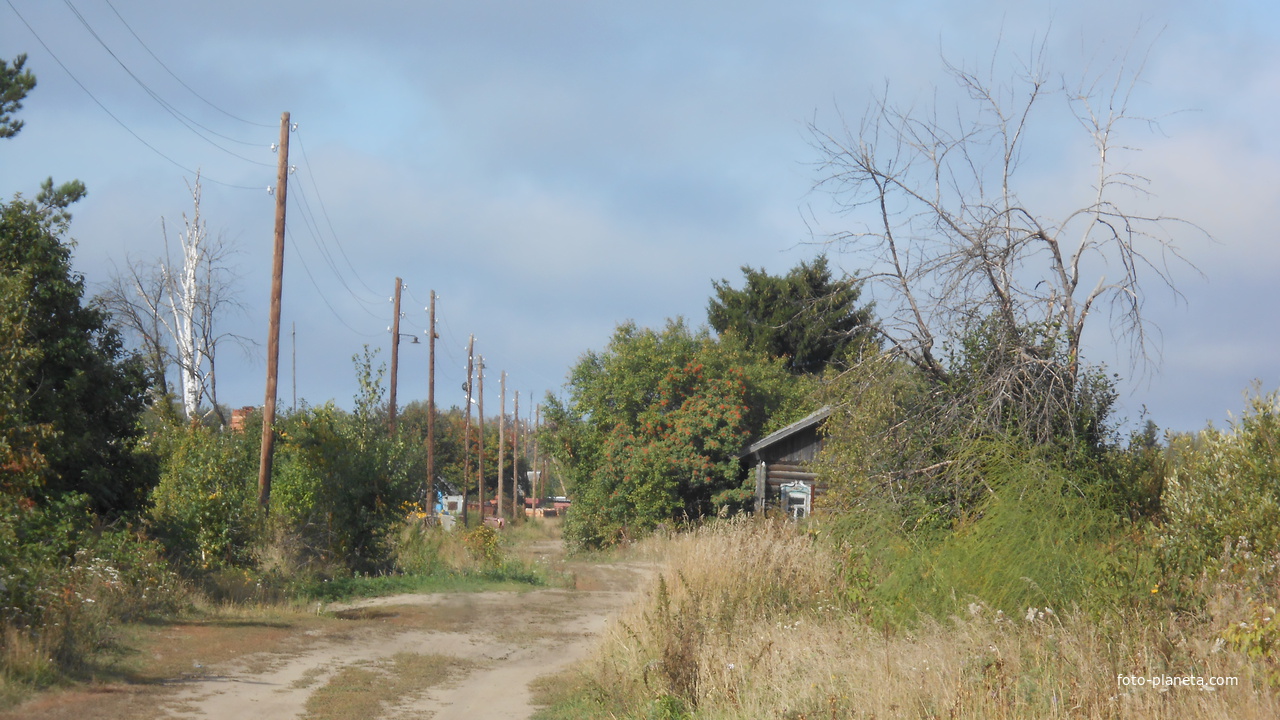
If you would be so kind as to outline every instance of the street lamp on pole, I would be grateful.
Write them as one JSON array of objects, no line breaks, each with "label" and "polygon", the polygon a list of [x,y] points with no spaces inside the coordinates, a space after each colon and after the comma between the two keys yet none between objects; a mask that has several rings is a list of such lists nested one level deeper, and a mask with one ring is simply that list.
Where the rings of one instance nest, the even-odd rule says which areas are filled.
[{"label": "street lamp on pole", "polygon": [[414,335],[407,335],[399,332],[401,312],[400,310],[403,285],[402,279],[398,277],[395,280],[395,291],[392,299],[394,304],[393,315],[393,325],[387,329],[392,336],[391,373],[389,399],[389,433],[394,437],[396,426],[396,399],[398,368],[398,348],[401,337],[410,337],[413,344],[419,344],[419,339]]}]

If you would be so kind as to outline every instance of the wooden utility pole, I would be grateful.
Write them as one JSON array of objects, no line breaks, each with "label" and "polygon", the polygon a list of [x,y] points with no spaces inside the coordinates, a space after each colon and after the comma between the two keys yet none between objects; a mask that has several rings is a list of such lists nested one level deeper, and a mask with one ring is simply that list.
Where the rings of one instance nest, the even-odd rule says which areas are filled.
[{"label": "wooden utility pole", "polygon": [[470,478],[471,458],[470,440],[472,388],[474,335],[470,335],[468,346],[468,352],[467,379],[463,387],[466,393],[466,415],[464,429],[463,451],[464,455],[464,472],[460,486],[463,500],[463,526],[465,530],[468,519],[468,504],[466,498]]},{"label": "wooden utility pole", "polygon": [[398,348],[400,336],[399,328],[400,328],[402,281],[401,277],[396,277],[393,300],[394,305],[392,326],[390,330],[392,337],[389,399],[389,432],[394,437],[396,425],[396,406],[398,367]]},{"label": "wooden utility pole", "polygon": [[277,183],[275,190],[276,203],[272,276],[267,353],[267,374],[263,413],[263,421],[259,476],[259,505],[264,508],[269,507],[274,438],[274,426],[277,392],[283,264],[285,232],[290,122],[290,113],[284,112],[281,118]]},{"label": "wooden utility pole", "polygon": [[[534,415],[534,457],[538,457],[538,429],[543,423],[543,406],[539,405],[536,409]],[[534,476],[538,479],[538,497],[544,498],[547,497],[547,478],[540,470],[538,474]]]},{"label": "wooden utility pole", "polygon": [[480,515],[480,520],[482,524],[485,517],[484,444],[485,437],[484,430],[484,375],[485,365],[483,356],[480,356],[477,368],[477,376],[479,396],[478,409],[478,432],[479,436],[477,460],[478,470],[478,492]]},{"label": "wooden utility pole", "polygon": [[519,459],[520,418],[519,413],[519,393],[517,389],[514,395],[512,446],[512,485],[511,508],[513,523],[517,517],[517,502],[519,491],[518,485]]},{"label": "wooden utility pole", "polygon": [[536,435],[540,421],[540,404],[536,408],[535,417],[532,428],[532,436],[533,460],[532,467],[534,472],[532,485],[531,489],[535,498],[535,503],[540,505],[543,495],[538,492],[538,488],[542,485],[540,471],[538,465],[538,460],[539,450]]},{"label": "wooden utility pole", "polygon": [[435,404],[434,391],[435,369],[435,341],[437,337],[435,329],[435,309],[436,295],[433,289],[430,294],[429,321],[428,406],[427,429],[427,499],[428,507],[427,512],[429,516],[434,516],[435,497],[434,478],[435,443]]},{"label": "wooden utility pole", "polygon": [[502,518],[506,514],[503,506],[504,494],[503,490],[505,470],[505,427],[506,423],[505,408],[505,386],[506,374],[504,370],[500,376],[500,405],[497,478],[497,488],[495,512],[497,517]]}]

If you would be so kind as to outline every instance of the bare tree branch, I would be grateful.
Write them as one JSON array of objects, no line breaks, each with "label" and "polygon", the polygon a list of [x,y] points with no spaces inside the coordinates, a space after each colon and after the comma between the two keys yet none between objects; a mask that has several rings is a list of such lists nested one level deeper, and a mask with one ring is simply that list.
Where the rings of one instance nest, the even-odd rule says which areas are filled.
[{"label": "bare tree branch", "polygon": [[[1146,211],[1150,181],[1126,164],[1134,148],[1121,141],[1129,126],[1154,123],[1131,112],[1131,101],[1142,74],[1142,63],[1119,63],[1074,85],[1050,86],[1041,42],[1013,80],[998,81],[943,60],[963,99],[952,112],[941,107],[899,107],[889,101],[887,88],[857,126],[834,133],[809,125],[820,158],[816,189],[830,193],[836,209],[859,225],[831,236],[831,243],[867,262],[864,277],[882,314],[879,330],[891,349],[940,384],[954,383],[958,362],[978,363],[983,382],[964,391],[984,409],[980,423],[997,425],[1012,412],[1022,418],[1035,438],[1062,431],[1062,417],[1074,411],[1082,392],[1082,342],[1096,312],[1105,306],[1112,336],[1128,342],[1132,367],[1149,367],[1158,354],[1153,327],[1143,313],[1147,287],[1153,282],[1175,292],[1171,265],[1187,263],[1174,243],[1180,234],[1208,235],[1189,221]],[[1085,204],[1070,211],[1033,209],[1022,202],[1020,164],[1037,122],[1057,102],[1091,142],[1094,181]],[[980,338],[984,358],[969,357]]]}]

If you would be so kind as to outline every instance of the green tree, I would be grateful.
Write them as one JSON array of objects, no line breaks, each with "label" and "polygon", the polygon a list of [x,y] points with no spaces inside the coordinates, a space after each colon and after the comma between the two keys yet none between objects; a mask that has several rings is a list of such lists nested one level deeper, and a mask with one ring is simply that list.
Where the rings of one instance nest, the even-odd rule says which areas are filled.
[{"label": "green tree", "polygon": [[5,368],[5,395],[11,399],[3,426],[30,434],[36,428],[45,429],[45,439],[26,453],[38,452],[43,460],[38,475],[45,495],[79,491],[91,497],[96,511],[112,513],[136,508],[145,496],[151,475],[133,447],[148,385],[140,362],[126,354],[106,312],[84,301],[84,278],[71,269],[71,246],[63,240],[69,220],[66,206],[84,194],[83,185],[73,182],[56,188],[47,180],[36,203],[19,197],[0,206],[0,272],[6,279],[3,288],[8,319],[7,353],[21,358],[16,365]]},{"label": "green tree", "polygon": [[11,64],[0,58],[0,139],[13,137],[23,128],[23,122],[14,118],[13,114],[22,108],[22,101],[36,85],[36,79],[30,71],[23,69],[27,58],[26,54],[19,54]]},{"label": "green tree", "polygon": [[[153,475],[133,449],[147,385],[140,364],[126,355],[106,313],[84,302],[84,278],[71,270],[71,242],[64,242],[70,220],[69,206],[85,195],[85,186],[77,180],[55,186],[51,177],[43,182],[34,202],[18,196],[0,206],[0,334],[0,445],[0,486],[8,493],[22,493],[28,500],[81,492],[89,497],[95,510],[112,513],[137,508]],[[24,68],[25,56],[19,55],[11,65],[0,61],[0,139],[14,136],[23,124],[12,116],[36,81]]]},{"label": "green tree", "polygon": [[570,541],[585,546],[603,546],[646,532],[660,523],[684,516],[699,517],[725,506],[740,507],[750,494],[742,489],[736,455],[750,438],[804,414],[810,383],[787,372],[781,361],[748,349],[736,335],[714,340],[707,330],[692,331],[679,319],[659,331],[626,323],[618,327],[604,352],[587,352],[570,373],[568,400],[549,399],[546,412],[550,430],[542,441],[565,471],[574,504],[565,528]]},{"label": "green tree", "polygon": [[773,357],[785,358],[788,369],[794,373],[819,373],[830,363],[845,355],[850,347],[868,339],[871,320],[871,306],[858,306],[862,283],[854,278],[834,279],[825,256],[820,256],[811,262],[802,262],[783,276],[774,276],[746,265],[741,268],[746,281],[742,289],[734,289],[727,280],[713,281],[715,296],[710,299],[708,310],[709,323],[721,335],[731,331],[742,337],[749,347]]},{"label": "green tree", "polygon": [[294,413],[282,422],[278,477],[273,483],[273,517],[286,524],[312,550],[361,571],[386,569],[388,531],[404,514],[425,484],[425,448],[401,432],[394,438],[388,438],[383,380],[386,365],[374,365],[377,353],[366,346],[364,354],[353,357],[361,392],[354,398],[354,412],[346,413],[331,402]]}]

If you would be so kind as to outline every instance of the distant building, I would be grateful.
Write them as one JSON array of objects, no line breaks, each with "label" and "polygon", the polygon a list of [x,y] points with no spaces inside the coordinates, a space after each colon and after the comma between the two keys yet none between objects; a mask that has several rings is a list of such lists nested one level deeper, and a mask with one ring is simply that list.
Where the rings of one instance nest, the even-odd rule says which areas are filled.
[{"label": "distant building", "polygon": [[251,406],[244,406],[244,407],[232,410],[230,422],[230,427],[233,432],[243,432],[245,428],[246,418],[258,408]]},{"label": "distant building", "polygon": [[825,406],[814,413],[751,444],[737,456],[740,461],[755,477],[755,509],[758,514],[773,509],[779,509],[792,516],[804,516],[812,512],[812,500],[827,490],[825,483],[820,483],[809,467],[824,445],[820,427],[831,414],[830,406]]}]

